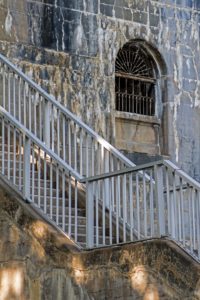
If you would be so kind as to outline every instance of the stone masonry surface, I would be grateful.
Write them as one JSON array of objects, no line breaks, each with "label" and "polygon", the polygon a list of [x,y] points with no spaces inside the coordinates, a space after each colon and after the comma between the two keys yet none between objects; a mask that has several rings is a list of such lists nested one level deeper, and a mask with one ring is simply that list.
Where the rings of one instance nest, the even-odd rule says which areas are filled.
[{"label": "stone masonry surface", "polygon": [[166,66],[166,71],[163,76],[167,84],[163,93],[162,103],[158,116],[164,129],[160,134],[163,145],[162,154],[167,154],[174,161],[179,163],[181,167],[193,177],[200,181],[200,73],[200,46],[199,42],[200,28],[200,2],[196,0],[161,0],[157,1],[149,0],[41,0],[0,0],[0,51],[21,67],[29,76],[33,78],[73,112],[112,143],[115,144],[115,60],[118,50],[129,40],[140,39],[144,40],[159,52]]},{"label": "stone masonry surface", "polygon": [[171,241],[164,239],[147,241],[89,251],[80,251],[65,237],[49,224],[44,222],[31,207],[15,195],[4,185],[0,189],[0,287],[1,300],[8,300],[12,299],[19,300],[36,300],[93,299],[97,300],[110,299],[149,299],[168,299],[200,299],[200,266],[194,261],[182,250]]}]

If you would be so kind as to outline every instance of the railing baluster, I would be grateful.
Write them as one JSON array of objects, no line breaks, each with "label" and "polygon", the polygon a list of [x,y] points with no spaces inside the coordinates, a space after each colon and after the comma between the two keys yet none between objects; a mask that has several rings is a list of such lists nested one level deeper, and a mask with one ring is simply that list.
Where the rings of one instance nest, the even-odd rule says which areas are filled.
[{"label": "railing baluster", "polygon": [[139,191],[139,175],[140,174],[136,173],[136,199],[137,215],[137,236],[139,240],[140,238],[140,206]]},{"label": "railing baluster", "polygon": [[95,214],[96,212],[95,218],[96,224],[95,222],[96,228],[96,246],[98,246],[99,242],[99,199],[98,201],[99,197],[99,184],[98,182],[94,182],[95,199]]},{"label": "railing baluster", "polygon": [[44,156],[44,212],[46,215],[47,211],[47,181],[46,183],[47,179],[47,164],[46,160],[47,162],[47,156],[45,151]]},{"label": "railing baluster", "polygon": [[3,117],[2,119],[2,173],[4,176],[5,172],[5,122]]},{"label": "railing baluster", "polygon": [[71,161],[71,150],[72,152],[71,145],[71,124],[69,119],[68,121],[68,151],[69,163],[70,167],[72,162]]},{"label": "railing baluster", "polygon": [[65,172],[63,169],[62,174],[62,228],[65,233],[66,227],[66,217],[65,219],[66,213],[66,207],[65,192],[65,183],[66,175],[65,177]]},{"label": "railing baluster", "polygon": [[108,196],[107,193],[108,191],[106,187],[106,183],[104,179],[103,182],[103,197],[102,201],[103,199],[102,208],[102,225],[103,229],[102,227],[103,232],[102,234],[103,240],[102,242],[104,246],[106,243],[105,235],[106,227],[106,222],[105,218],[106,214],[105,215],[106,204],[106,200]]},{"label": "railing baluster", "polygon": [[[106,173],[109,172],[109,154],[107,150],[105,153],[104,169],[105,174]],[[105,183],[106,195],[109,195],[109,179],[105,179]],[[109,201],[108,199],[110,198],[105,198],[105,205],[109,207]]]},{"label": "railing baluster", "polygon": [[86,175],[88,178],[89,174],[89,138],[87,133],[86,135]]},{"label": "railing baluster", "polygon": [[178,239],[181,240],[181,235],[182,237],[181,230],[182,226],[181,225],[181,205],[180,200],[181,202],[180,197],[180,177],[179,179],[179,189],[176,194],[177,194],[177,201],[178,217]]},{"label": "railing baluster", "polygon": [[100,156],[101,154],[100,159],[100,171],[101,173],[105,173],[104,166],[105,165],[104,158],[104,148],[102,144],[101,147],[101,152]]},{"label": "railing baluster", "polygon": [[57,153],[59,157],[60,155],[60,114],[58,109],[57,111]]},{"label": "railing baluster", "polygon": [[48,146],[46,147],[50,147],[50,125],[52,121],[53,116],[52,115],[53,115],[53,111],[51,110],[51,116],[50,114],[50,110],[49,103],[45,98],[44,101],[44,135],[43,139],[45,143]]},{"label": "railing baluster", "polygon": [[167,221],[168,229],[168,234],[171,234],[171,215],[170,211],[171,213],[170,200],[170,192],[169,188],[170,190],[169,183],[169,171],[167,167],[165,167],[166,179],[166,186],[167,202],[167,207],[168,223]]},{"label": "railing baluster", "polygon": [[29,89],[28,96],[28,106],[29,110],[28,108],[29,116],[29,130],[32,131],[32,123],[31,125],[32,119],[32,101],[31,97],[32,97],[31,93],[31,89]]},{"label": "railing baluster", "polygon": [[126,230],[127,214],[127,206],[126,191],[126,174],[124,174],[123,177],[122,181],[123,189],[123,203],[122,201],[123,205],[123,242],[126,242]]},{"label": "railing baluster", "polygon": [[183,186],[182,178],[180,178],[180,197],[181,213],[181,217],[182,233],[182,238],[184,248],[185,246],[185,225],[184,220],[185,222],[184,213],[184,202],[183,193],[183,189],[182,184]]},{"label": "railing baluster", "polygon": [[173,229],[174,236],[172,236],[176,239],[178,235],[177,226],[177,204],[176,189],[176,175],[174,171],[173,173],[173,201],[172,205],[173,209],[173,213],[174,217],[173,221],[174,231]]},{"label": "railing baluster", "polygon": [[200,260],[200,190],[198,190],[197,195],[197,224],[196,222],[197,230],[197,251],[198,251],[197,255],[199,260]]},{"label": "railing baluster", "polygon": [[68,220],[69,218],[68,223],[68,235],[71,236],[71,230],[72,216],[72,212],[71,208],[72,198],[71,185],[71,181],[72,179],[70,174],[69,173],[68,189]]},{"label": "railing baluster", "polygon": [[108,194],[109,198],[109,241],[111,246],[113,242],[112,224],[112,210],[113,212],[112,203],[112,192],[113,194],[112,188],[111,179],[107,179],[109,180],[109,196]]},{"label": "railing baluster", "polygon": [[23,104],[24,108],[23,113],[23,123],[26,128],[26,91],[27,87],[26,89],[27,85],[25,81],[23,83]]},{"label": "railing baluster", "polygon": [[[36,108],[36,101],[37,95],[35,92],[34,97],[35,95],[34,99],[35,97],[34,101],[33,106],[33,120],[34,124],[33,125],[34,133],[37,137],[37,123]],[[34,91],[32,92],[34,93]]]},{"label": "railing baluster", "polygon": [[80,128],[80,174],[82,177],[83,173],[83,130],[84,129]]},{"label": "railing baluster", "polygon": [[6,98],[6,77],[5,79],[6,75],[6,69],[4,73],[3,71],[3,101],[2,105],[3,103],[3,108],[5,108]]},{"label": "railing baluster", "polygon": [[21,102],[22,104],[21,99],[22,94],[21,91],[21,87],[22,81],[21,77],[19,77],[18,86],[18,117],[20,124],[21,122]]},{"label": "railing baluster", "polygon": [[32,148],[32,201],[35,202],[35,154],[34,145]]},{"label": "railing baluster", "polygon": [[10,147],[11,149],[10,144],[11,140],[10,133],[10,126],[11,126],[9,122],[8,125],[8,151],[7,149],[8,153],[7,164],[8,169],[7,173],[8,171],[8,180],[10,180],[10,164],[11,160],[10,157],[11,159],[10,152]]},{"label": "railing baluster", "polygon": [[[120,182],[121,180],[119,175],[118,177],[118,183],[117,181],[118,187],[118,192],[119,196],[118,201],[118,209],[119,207],[118,215],[120,219],[121,217],[121,186]],[[119,168],[120,163],[118,160],[117,164],[117,168]]]},{"label": "railing baluster", "polygon": [[15,118],[16,116],[16,84],[15,77],[15,73],[13,73],[13,100],[12,98],[13,106],[13,114]]},{"label": "railing baluster", "polygon": [[23,165],[23,193],[24,199],[29,200],[30,200],[30,160],[31,146],[31,142],[29,138],[25,136],[24,137],[23,145],[24,147],[24,151],[23,160],[24,158]]},{"label": "railing baluster", "polygon": [[76,127],[76,123],[74,123],[74,168],[76,172],[77,170],[77,136]]},{"label": "railing baluster", "polygon": [[52,158],[50,158],[50,217],[52,220],[53,214],[53,201],[52,197],[53,181],[53,165]]},{"label": "railing baluster", "polygon": [[[86,244],[88,248],[92,248],[94,245],[94,212],[93,193],[93,181],[92,183],[88,182],[86,186]],[[105,244],[104,238],[105,240],[104,232],[103,230],[103,244]]]},{"label": "railing baluster", "polygon": [[118,244],[119,242],[119,224],[120,208],[120,176],[117,176],[116,181],[115,179],[116,193],[116,240]]},{"label": "railing baluster", "polygon": [[63,150],[62,148],[63,152],[63,159],[65,162],[66,158],[66,141],[65,137],[66,133],[65,124],[66,121],[64,116],[62,113],[62,130],[63,136],[62,134],[63,146]]},{"label": "railing baluster", "polygon": [[[42,136],[42,131],[43,123],[42,118],[43,120],[42,109],[42,96],[39,95],[39,122],[36,124],[40,127],[38,128],[39,132],[39,138],[41,141],[43,137]],[[50,121],[49,122],[50,124]]]},{"label": "railing baluster", "polygon": [[162,166],[156,166],[154,167],[155,181],[155,194],[158,211],[158,217],[159,231],[159,235],[165,235],[165,222],[164,203],[164,196],[163,191],[164,193],[163,186],[163,173]]},{"label": "railing baluster", "polygon": [[9,68],[8,71],[9,72],[8,75],[8,112],[10,112],[11,104],[11,87],[10,80],[11,74]]},{"label": "railing baluster", "polygon": [[95,147],[94,143],[94,139],[92,137],[91,142],[91,152],[92,150],[91,157],[92,162],[91,165],[91,176],[94,176],[95,174],[95,172],[94,167],[95,169],[94,163],[95,165],[94,158],[94,147]]},{"label": "railing baluster", "polygon": [[[77,212],[78,208],[78,197],[77,184],[77,180],[75,180],[75,188],[74,186],[75,192],[74,190],[75,194],[75,225],[74,223],[75,227],[75,240],[77,243],[78,238],[77,240],[78,223],[78,216]],[[90,217],[93,217],[94,220],[94,214]]]},{"label": "railing baluster", "polygon": [[38,180],[37,178],[38,184],[38,205],[40,208],[41,204],[41,187],[40,189],[41,183],[41,150],[42,149],[38,148]]},{"label": "railing baluster", "polygon": [[196,219],[195,208],[195,200],[196,192],[194,188],[192,188],[192,197],[191,201],[192,207],[192,235],[193,245],[192,250],[196,249],[195,248],[196,233],[195,230]]},{"label": "railing baluster", "polygon": [[58,226],[59,222],[59,169],[57,164],[56,166],[56,223]]},{"label": "railing baluster", "polygon": [[[111,178],[112,192],[113,190],[112,197],[112,208],[114,212],[115,199],[114,194],[114,177]],[[111,172],[115,171],[114,170],[114,166],[113,157],[112,155],[110,159],[111,163]]]},{"label": "railing baluster", "polygon": [[16,182],[16,129],[14,126],[13,141],[13,183],[15,186]]},{"label": "railing baluster", "polygon": [[153,195],[153,189],[154,185],[153,180],[153,174],[152,174],[153,172],[151,168],[150,173],[150,227],[151,237],[153,237],[155,233],[154,230],[154,205],[153,198],[154,200]]},{"label": "railing baluster", "polygon": [[51,148],[54,152],[54,143],[55,139],[54,132],[54,108],[52,104],[51,106],[51,135],[52,141]]},{"label": "railing baluster", "polygon": [[146,200],[147,202],[146,195],[146,174],[144,170],[143,172],[143,201],[144,217],[144,235],[146,239],[147,235],[147,205]]},{"label": "railing baluster", "polygon": [[21,192],[22,188],[22,135],[20,131],[19,134],[19,146],[18,144],[19,152],[19,189]]},{"label": "railing baluster", "polygon": [[189,236],[190,248],[191,253],[192,251],[192,246],[193,242],[192,235],[192,189],[193,188],[189,187],[189,197],[188,201],[189,207],[189,232],[190,238]]},{"label": "railing baluster", "polygon": [[133,180],[132,173],[130,173],[129,176],[129,198],[130,214],[130,239],[132,242],[133,238],[133,229],[134,225],[133,220]]}]

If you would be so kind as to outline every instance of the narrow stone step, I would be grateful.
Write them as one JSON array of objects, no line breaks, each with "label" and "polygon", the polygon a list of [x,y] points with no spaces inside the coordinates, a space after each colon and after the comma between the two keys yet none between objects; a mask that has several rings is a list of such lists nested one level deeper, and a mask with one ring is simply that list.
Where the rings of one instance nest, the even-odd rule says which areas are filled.
[{"label": "narrow stone step", "polygon": [[[82,216],[78,216],[77,219],[77,226],[82,225],[86,226],[86,217]],[[62,229],[62,216],[60,216],[60,220],[57,225],[61,227]],[[71,224],[75,224],[75,217],[73,216],[71,216]],[[65,218],[66,224],[68,224],[69,220],[69,215],[66,215]],[[56,224],[56,215],[54,215],[53,214],[52,219]],[[50,213],[48,213],[47,214],[50,218]],[[68,231],[67,229],[66,232]]]},{"label": "narrow stone step", "polygon": [[[79,208],[77,208],[77,212],[78,216],[85,216],[85,209]],[[52,211],[53,215],[55,215],[57,211],[57,208],[54,204],[52,207]],[[66,215],[68,215],[69,211],[68,203],[66,201],[65,214]],[[62,216],[63,209],[62,206],[59,206],[58,211],[59,215]],[[73,207],[71,207],[71,213],[74,217],[75,213],[75,208]],[[48,204],[46,208],[48,212],[49,210],[50,212],[50,207]],[[44,205],[41,205],[40,207],[43,211],[44,209]]]},{"label": "narrow stone step", "polygon": [[[86,241],[86,234],[77,234],[77,242],[80,243],[85,243]],[[110,245],[110,238],[107,236],[105,236],[105,245]],[[98,241],[98,243],[103,245],[103,236],[99,236]],[[114,244],[116,243],[116,239],[117,238],[113,237],[112,242]],[[73,234],[71,234],[71,236],[75,241],[75,235]],[[94,236],[94,241],[96,241],[96,236]]]}]

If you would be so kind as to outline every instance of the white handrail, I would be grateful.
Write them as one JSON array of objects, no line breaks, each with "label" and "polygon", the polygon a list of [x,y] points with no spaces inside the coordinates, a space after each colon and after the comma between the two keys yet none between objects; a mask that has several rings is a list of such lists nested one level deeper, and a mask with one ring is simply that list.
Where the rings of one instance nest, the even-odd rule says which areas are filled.
[{"label": "white handrail", "polygon": [[11,116],[4,108],[0,107],[0,134],[1,138],[0,149],[0,172],[7,181],[15,187],[24,198],[38,208],[60,228],[65,233],[76,242],[79,242],[78,229],[78,222],[79,214],[82,219],[82,209],[77,206],[80,201],[85,202],[85,192],[79,182],[83,178],[56,154],[48,148],[24,126]]},{"label": "white handrail", "polygon": [[67,172],[67,173],[72,175],[76,180],[81,181],[83,180],[83,177],[78,173],[69,165],[61,159],[60,158],[60,157],[48,148],[47,148],[45,144],[43,143],[36,137],[24,126],[20,123],[7,112],[4,108],[0,106],[0,115],[7,120],[13,125],[27,137],[33,142],[41,149],[53,159],[59,166],[61,168]]},{"label": "white handrail", "polygon": [[[110,244],[137,240],[154,237],[167,236],[171,238],[198,260],[200,260],[200,184],[189,176],[173,163],[166,160],[146,164],[132,168],[125,169],[92,177],[84,178],[81,182],[86,182],[87,186],[88,202],[88,211],[92,212],[96,210],[96,219],[101,218],[101,223],[106,223],[106,218],[110,218],[109,228],[110,240]],[[91,219],[88,228],[88,247],[98,246],[99,241],[97,236],[98,224],[91,224]],[[102,207],[101,211],[98,207]],[[105,229],[104,235],[107,233]]]},{"label": "white handrail", "polygon": [[[0,54],[0,60],[1,64],[4,64],[15,74],[22,80],[27,84],[28,84],[28,88],[34,90],[34,94],[33,91],[28,96],[28,90],[27,93],[26,98],[31,97],[31,98],[35,97],[34,101],[39,101],[40,95],[44,100],[46,105],[46,101],[54,108],[66,118],[70,119],[76,126],[82,130],[92,139],[89,143],[92,143],[92,140],[96,141],[102,148],[106,150],[127,167],[132,167],[136,165],[132,162],[119,151],[110,144],[84,123],[72,113],[65,107],[55,100],[55,98],[50,95],[32,80],[22,72],[13,64],[6,58]],[[47,125],[51,119],[54,112],[52,112],[50,116],[49,108],[46,108],[47,116],[45,112],[42,117],[45,119],[45,114],[47,119]],[[8,89],[11,88],[9,84],[11,79],[9,74],[10,74],[9,70],[5,70],[5,67],[2,65],[4,69],[3,72],[6,72],[8,77],[7,81]],[[50,131],[50,128],[47,129],[43,128],[47,136]],[[13,100],[15,101],[17,107],[17,93]],[[49,136],[44,137],[44,141],[49,145],[49,141],[45,141],[46,137],[48,140]],[[22,83],[18,82],[16,88],[20,89],[20,85]],[[3,80],[3,84],[6,85],[6,80],[4,76]],[[84,175],[97,175],[92,172]],[[106,170],[104,167],[100,173],[104,173]],[[10,92],[10,90],[6,91],[8,97]],[[11,109],[7,108],[10,113],[13,113]],[[23,119],[28,118],[28,115],[25,117],[24,115]],[[24,105],[28,106],[28,103],[24,103]],[[35,93],[40,94],[36,97]],[[33,124],[33,127],[36,127],[36,124]],[[112,169],[107,170],[112,172]],[[16,118],[17,112],[14,117]],[[24,86],[25,90],[27,87]],[[19,116],[19,117],[21,120],[21,116]],[[28,123],[28,120],[25,121]],[[45,121],[44,124],[45,127]]]}]

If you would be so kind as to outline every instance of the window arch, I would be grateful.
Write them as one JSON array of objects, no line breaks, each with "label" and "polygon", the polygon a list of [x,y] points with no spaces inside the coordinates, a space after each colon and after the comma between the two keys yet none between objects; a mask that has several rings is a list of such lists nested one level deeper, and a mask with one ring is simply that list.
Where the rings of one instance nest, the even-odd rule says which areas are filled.
[{"label": "window arch", "polygon": [[116,105],[116,110],[119,111],[139,114],[149,116],[154,116],[156,111],[155,107],[156,85],[156,75],[155,68],[153,60],[146,49],[140,43],[134,42],[129,42],[122,47],[119,51],[116,59],[115,68],[115,83]]}]

